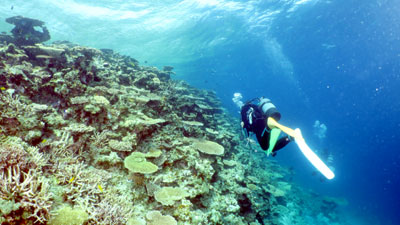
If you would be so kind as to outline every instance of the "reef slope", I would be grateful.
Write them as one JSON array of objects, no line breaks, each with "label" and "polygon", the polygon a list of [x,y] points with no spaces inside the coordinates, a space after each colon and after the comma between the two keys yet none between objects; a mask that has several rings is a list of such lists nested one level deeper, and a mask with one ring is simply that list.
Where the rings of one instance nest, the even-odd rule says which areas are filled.
[{"label": "reef slope", "polygon": [[214,92],[196,89],[183,82],[170,79],[171,67],[161,71],[153,67],[142,66],[133,58],[116,53],[108,49],[100,50],[64,42],[50,45],[41,44],[18,46],[12,43],[0,44],[0,221],[5,224],[211,224],[308,224],[312,221],[322,224],[332,224],[339,221],[336,209],[341,201],[303,191],[285,179],[290,172],[250,150],[244,141],[239,140],[238,122],[223,109]]}]

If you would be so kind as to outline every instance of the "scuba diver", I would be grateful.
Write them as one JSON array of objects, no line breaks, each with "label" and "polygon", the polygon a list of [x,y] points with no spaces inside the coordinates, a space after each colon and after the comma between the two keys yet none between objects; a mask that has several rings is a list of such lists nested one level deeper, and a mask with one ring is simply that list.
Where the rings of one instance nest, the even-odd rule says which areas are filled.
[{"label": "scuba diver", "polygon": [[277,151],[281,149],[287,145],[292,139],[288,136],[278,138],[282,130],[275,128],[269,124],[269,118],[273,118],[276,121],[280,121],[281,115],[274,105],[273,105],[269,99],[262,97],[260,98],[256,98],[246,102],[244,105],[242,102],[240,111],[241,117],[241,125],[244,130],[245,135],[249,138],[250,133],[254,133],[261,148],[267,151],[267,155],[272,154],[272,156],[275,156]]},{"label": "scuba diver", "polygon": [[[257,98],[244,103],[241,101],[242,97],[241,93],[234,93],[233,102],[240,108],[241,120],[241,125],[248,138],[251,132],[252,133],[256,134],[257,139],[262,149],[266,151],[267,155],[276,155],[276,151],[287,145],[290,141],[294,140],[299,149],[303,154],[316,169],[329,180],[334,178],[336,176],[333,172],[312,150],[305,141],[299,128],[293,129],[276,122],[280,120],[281,116],[279,112],[269,99],[265,98]],[[281,131],[288,135],[288,136],[278,139]]]},{"label": "scuba diver", "polygon": [[[278,150],[287,145],[290,141],[294,140],[299,149],[303,154],[316,169],[329,180],[334,178],[336,176],[333,172],[312,150],[305,141],[299,128],[293,129],[276,122],[280,120],[281,116],[279,112],[269,99],[265,98],[257,98],[244,103],[241,101],[242,97],[241,93],[234,93],[233,102],[240,108],[241,120],[241,125],[247,137],[252,133],[256,134],[257,139],[262,149],[266,151],[267,155],[271,154],[274,156]],[[289,135],[278,140],[281,131]]]}]

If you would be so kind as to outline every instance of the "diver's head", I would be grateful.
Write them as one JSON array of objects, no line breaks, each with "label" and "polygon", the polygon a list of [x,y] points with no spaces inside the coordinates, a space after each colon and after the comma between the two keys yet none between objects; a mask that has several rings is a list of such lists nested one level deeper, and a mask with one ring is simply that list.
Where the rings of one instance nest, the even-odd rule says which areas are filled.
[{"label": "diver's head", "polygon": [[263,97],[259,99],[259,107],[264,114],[268,117],[272,117],[273,118],[277,121],[279,121],[281,117],[281,115],[274,105],[271,102],[268,98],[263,98]]}]

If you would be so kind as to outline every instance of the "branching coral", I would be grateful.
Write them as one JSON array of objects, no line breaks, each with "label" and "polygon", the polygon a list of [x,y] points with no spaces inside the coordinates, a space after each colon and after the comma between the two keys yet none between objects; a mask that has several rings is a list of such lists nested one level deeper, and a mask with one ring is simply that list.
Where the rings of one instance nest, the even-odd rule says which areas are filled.
[{"label": "branching coral", "polygon": [[1,92],[0,95],[0,104],[2,107],[2,111],[3,117],[14,117],[18,114],[24,111],[25,111],[26,105],[21,102],[20,96],[15,94],[15,90],[13,89],[9,89],[5,92]]},{"label": "branching coral", "polygon": [[108,130],[104,130],[100,132],[94,132],[93,136],[91,138],[91,143],[94,147],[98,148],[102,148],[106,146],[107,146],[108,140],[108,136],[111,135],[112,132]]},{"label": "branching coral", "polygon": [[101,195],[101,191],[98,187],[98,185],[104,185],[105,181],[111,177],[107,174],[100,174],[101,171],[90,170],[82,162],[77,164],[65,165],[61,164],[55,173],[56,179],[57,177],[58,184],[64,187],[64,192],[63,196],[67,202],[78,204],[84,202],[88,204],[92,204],[97,202],[100,195]]},{"label": "branching coral", "polygon": [[[9,167],[4,171],[0,171],[0,197],[4,200],[12,201],[16,203],[20,203],[21,206],[25,211],[30,212],[30,216],[27,218],[34,218],[35,222],[42,223],[46,222],[48,218],[50,208],[52,203],[50,194],[48,193],[49,189],[47,183],[44,179],[40,179],[37,172],[32,169],[26,173],[21,171],[18,165],[13,166]],[[12,214],[11,217],[17,216]]]},{"label": "branching coral", "polygon": [[[40,168],[46,164],[46,161],[38,151],[38,149],[33,147],[26,147],[24,150],[23,143],[20,139],[3,137],[0,147],[0,195],[3,200],[6,200],[15,204],[19,204],[21,208],[30,213],[29,217],[40,223],[44,223],[48,218],[50,208],[52,203],[51,198],[51,194],[48,193],[49,189],[48,183],[44,177],[40,175]],[[15,221],[16,217],[20,216],[18,210],[15,210],[8,215],[4,216],[9,220]]]},{"label": "branching coral", "polygon": [[77,164],[67,165],[60,165],[60,168],[56,171],[56,175],[58,182],[63,188],[63,197],[65,201],[77,206],[80,208],[85,209],[88,214],[88,224],[126,224],[127,219],[132,215],[131,202],[127,196],[129,193],[119,191],[118,186],[108,186],[112,179],[121,179],[118,177],[111,177],[111,174],[105,171],[86,167],[82,162]]},{"label": "branching coral", "polygon": [[132,216],[133,210],[125,204],[125,201],[120,198],[108,197],[101,200],[99,203],[93,204],[87,206],[87,210],[89,211],[89,219],[88,224],[93,225],[98,225],[121,224],[126,224],[129,218]]}]

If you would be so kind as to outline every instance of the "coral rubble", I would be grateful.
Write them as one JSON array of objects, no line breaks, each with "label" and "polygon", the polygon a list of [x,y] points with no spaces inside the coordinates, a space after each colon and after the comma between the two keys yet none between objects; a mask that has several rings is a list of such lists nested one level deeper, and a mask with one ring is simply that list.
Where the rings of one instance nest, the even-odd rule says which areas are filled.
[{"label": "coral rubble", "polygon": [[[0,221],[5,224],[62,224],[95,224],[309,224],[310,219],[319,217],[326,222],[339,221],[334,211],[337,205],[334,200],[315,196],[310,200],[306,193],[287,182],[284,177],[289,172],[270,161],[261,161],[249,152],[248,148],[239,139],[236,123],[222,107],[214,92],[196,89],[181,81],[175,81],[170,78],[172,67],[166,67],[161,71],[153,67],[140,66],[137,60],[105,49],[99,50],[63,42],[47,45],[39,44],[44,38],[19,45],[14,40],[6,40],[0,47]],[[31,21],[31,26],[41,26],[44,24]],[[13,18],[17,27],[19,18]]]}]

